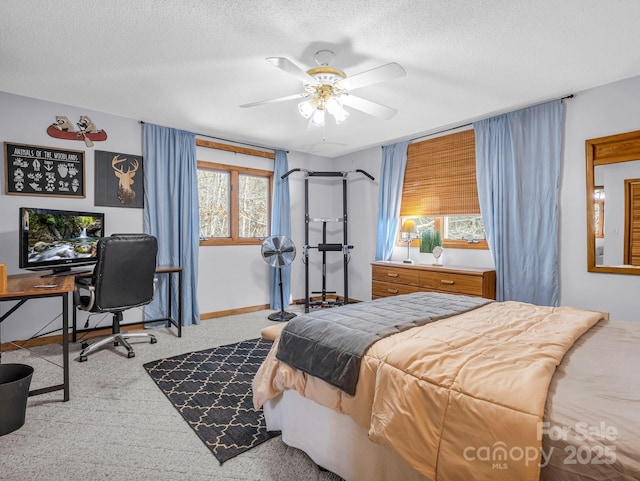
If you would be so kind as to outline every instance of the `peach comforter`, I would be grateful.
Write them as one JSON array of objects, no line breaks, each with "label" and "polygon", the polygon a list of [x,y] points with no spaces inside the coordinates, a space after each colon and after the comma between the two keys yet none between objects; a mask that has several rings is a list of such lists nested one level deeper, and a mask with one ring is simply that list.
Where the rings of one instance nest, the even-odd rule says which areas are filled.
[{"label": "peach comforter", "polygon": [[375,343],[364,356],[355,396],[351,396],[318,379],[296,370],[276,359],[277,341],[254,379],[254,404],[256,408],[286,389],[292,389],[326,407],[348,415],[368,430],[371,441],[387,445],[419,472],[434,481],[470,479],[538,480],[541,448],[541,425],[547,392],[553,373],[567,351],[580,336],[601,319],[601,314],[567,307],[551,308],[516,302],[495,302],[466,313],[390,336]]}]

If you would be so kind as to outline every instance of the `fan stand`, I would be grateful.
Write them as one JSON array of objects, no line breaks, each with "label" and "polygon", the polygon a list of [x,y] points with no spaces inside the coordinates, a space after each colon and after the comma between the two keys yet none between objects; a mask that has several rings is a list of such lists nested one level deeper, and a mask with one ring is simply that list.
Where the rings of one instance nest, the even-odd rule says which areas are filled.
[{"label": "fan stand", "polygon": [[268,317],[269,320],[276,321],[284,322],[296,317],[295,313],[286,312],[284,309],[284,298],[283,293],[282,272],[282,268],[278,268],[279,278],[280,302],[281,306],[281,310],[278,312],[270,314]]}]

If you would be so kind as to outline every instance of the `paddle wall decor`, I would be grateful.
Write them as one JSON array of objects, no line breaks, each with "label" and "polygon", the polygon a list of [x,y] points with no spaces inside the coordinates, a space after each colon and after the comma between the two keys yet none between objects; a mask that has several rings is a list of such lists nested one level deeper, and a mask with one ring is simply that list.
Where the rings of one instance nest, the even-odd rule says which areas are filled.
[{"label": "paddle wall decor", "polygon": [[85,198],[85,178],[84,151],[56,149],[47,147],[5,142],[5,194],[71,197]]},{"label": "paddle wall decor", "polygon": [[49,136],[60,139],[84,141],[87,147],[93,147],[94,142],[107,140],[107,132],[97,128],[91,119],[84,114],[77,123],[78,129],[77,131],[70,120],[65,116],[56,116],[56,121],[47,128],[47,132]]}]

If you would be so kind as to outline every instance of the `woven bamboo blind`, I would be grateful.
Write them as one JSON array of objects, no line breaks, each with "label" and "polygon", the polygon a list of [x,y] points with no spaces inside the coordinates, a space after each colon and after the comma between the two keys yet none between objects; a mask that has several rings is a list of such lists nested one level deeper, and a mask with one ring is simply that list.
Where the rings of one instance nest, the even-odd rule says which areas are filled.
[{"label": "woven bamboo blind", "polygon": [[408,145],[407,159],[402,196],[401,216],[437,216],[471,214],[480,214],[476,180],[475,149],[475,137],[473,129],[415,143]]}]

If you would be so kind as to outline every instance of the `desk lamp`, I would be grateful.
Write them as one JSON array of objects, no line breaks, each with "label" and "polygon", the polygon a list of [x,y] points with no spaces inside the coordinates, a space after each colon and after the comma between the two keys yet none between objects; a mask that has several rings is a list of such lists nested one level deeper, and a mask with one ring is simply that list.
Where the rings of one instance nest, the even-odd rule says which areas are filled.
[{"label": "desk lamp", "polygon": [[407,259],[403,260],[403,263],[410,264],[414,264],[414,261],[410,257],[410,248],[412,240],[412,234],[414,237],[417,233],[417,229],[415,221],[411,219],[406,219],[403,223],[400,230],[403,238],[407,243]]}]

